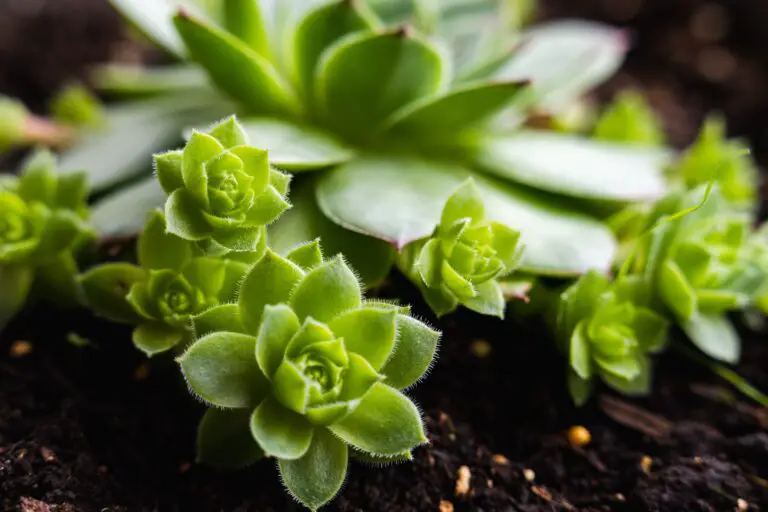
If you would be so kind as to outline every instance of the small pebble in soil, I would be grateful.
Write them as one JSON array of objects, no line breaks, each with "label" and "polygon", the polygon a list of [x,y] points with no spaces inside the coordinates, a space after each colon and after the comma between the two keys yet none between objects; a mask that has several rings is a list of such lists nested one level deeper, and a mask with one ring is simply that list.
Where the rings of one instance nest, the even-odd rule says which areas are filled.
[{"label": "small pebble in soil", "polygon": [[469,493],[470,489],[471,472],[469,468],[464,465],[458,468],[457,474],[457,478],[455,488],[455,495],[459,497],[465,496]]},{"label": "small pebble in soil", "polygon": [[483,359],[488,357],[492,351],[492,345],[487,341],[483,339],[477,339],[472,342],[470,346],[470,350],[474,356]]},{"label": "small pebble in soil", "polygon": [[499,454],[495,454],[492,459],[495,464],[502,465],[507,465],[509,464],[509,460],[503,455]]},{"label": "small pebble in soil", "polygon": [[737,508],[739,512],[747,511],[749,508],[749,503],[744,500],[740,498],[740,499],[737,500]]},{"label": "small pebble in soil", "polygon": [[454,512],[454,508],[453,504],[449,501],[445,500],[441,500],[439,504],[439,512]]},{"label": "small pebble in soil", "polygon": [[523,470],[523,475],[526,480],[526,481],[531,482],[535,480],[536,476],[535,472],[531,469],[527,468]]},{"label": "small pebble in soil", "polygon": [[577,425],[578,426],[573,426],[568,430],[567,435],[568,440],[572,447],[577,448],[583,447],[587,445],[591,442],[591,434],[589,430],[583,426]]},{"label": "small pebble in soil", "polygon": [[56,460],[56,456],[54,452],[50,449],[46,447],[41,447],[40,452],[42,459],[47,462],[52,462]]},{"label": "small pebble in soil", "polygon": [[21,358],[31,354],[33,350],[33,346],[31,342],[27,341],[20,340],[14,342],[11,346],[9,353],[10,357],[15,358]]},{"label": "small pebble in soil", "polygon": [[647,474],[650,474],[653,462],[652,458],[646,455],[641,458],[640,462],[640,466],[643,472]]}]

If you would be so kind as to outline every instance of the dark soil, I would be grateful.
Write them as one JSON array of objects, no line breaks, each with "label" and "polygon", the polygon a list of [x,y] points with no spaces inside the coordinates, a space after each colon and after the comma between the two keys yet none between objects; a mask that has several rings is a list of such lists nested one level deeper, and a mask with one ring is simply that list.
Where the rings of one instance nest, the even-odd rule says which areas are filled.
[{"label": "dark soil", "polygon": [[[413,395],[426,414],[431,444],[416,451],[415,463],[379,468],[353,464],[344,491],[329,509],[351,511],[465,510],[470,511],[701,511],[768,510],[768,412],[734,396],[713,375],[672,352],[659,358],[652,397],[632,401],[604,392],[583,409],[575,410],[565,392],[563,363],[543,329],[529,322],[495,321],[461,313],[439,324],[445,332],[439,363]],[[43,306],[18,319],[0,341],[0,506],[4,510],[43,511],[271,511],[298,510],[283,491],[272,463],[265,461],[247,471],[225,474],[194,464],[193,443],[200,406],[190,399],[171,360],[148,363],[131,347],[129,331],[76,312],[55,312]],[[688,44],[663,42],[687,37],[690,17],[705,3],[693,0],[636,2],[640,10],[617,17],[611,6],[633,2],[550,0],[552,15],[581,13],[637,28],[639,44],[623,73],[598,93],[603,99],[625,83],[639,84],[663,113],[673,141],[687,143],[707,108],[724,109],[735,131],[757,142],[759,160],[764,154],[765,64],[768,54],[759,19],[767,13],[748,10],[761,2],[729,1],[733,31],[716,43],[756,71],[743,87],[761,88],[751,96],[729,79],[713,82],[671,55],[697,53]],[[0,0],[0,91],[20,94],[38,106],[58,84],[80,74],[85,64],[108,57],[123,36],[103,0]],[[745,333],[744,357],[737,370],[761,389],[768,390],[768,344],[763,333]],[[573,425],[584,425],[592,435],[591,444],[573,449],[564,433]],[[9,6],[40,4],[40,13],[11,19]],[[385,295],[412,295],[412,290],[396,278]],[[67,341],[72,331],[91,341],[88,347],[76,347]],[[477,356],[477,339],[490,343],[490,355]],[[31,342],[32,353],[19,355],[19,340]],[[468,472],[468,492],[460,489]]]}]

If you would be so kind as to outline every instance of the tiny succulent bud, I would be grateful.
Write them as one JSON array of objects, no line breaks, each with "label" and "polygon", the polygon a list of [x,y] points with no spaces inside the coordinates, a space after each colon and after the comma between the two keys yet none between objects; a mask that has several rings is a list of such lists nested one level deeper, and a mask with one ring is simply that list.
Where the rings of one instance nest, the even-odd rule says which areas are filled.
[{"label": "tiny succulent bud", "polygon": [[575,403],[581,406],[589,397],[593,377],[598,376],[608,385],[622,392],[630,394],[643,394],[648,392],[650,384],[650,354],[660,350],[665,344],[669,324],[663,317],[646,306],[648,295],[645,282],[635,276],[623,278],[612,284],[607,277],[595,271],[591,271],[565,290],[556,303],[555,333],[562,349],[569,361],[568,386]]},{"label": "tiny succulent bud", "polygon": [[66,87],[55,96],[50,105],[50,110],[54,119],[61,123],[87,129],[98,129],[103,127],[105,123],[105,113],[101,102],[90,91],[80,84],[74,84]]},{"label": "tiny succulent bud", "polygon": [[317,241],[298,247],[282,258],[270,250],[246,275],[236,305],[217,306],[193,319],[198,335],[205,333],[178,360],[192,392],[212,406],[199,427],[198,457],[217,465],[235,467],[244,465],[263,455],[275,457],[285,486],[300,501],[313,510],[329,501],[338,491],[344,481],[350,450],[381,460],[408,460],[410,450],[427,441],[418,408],[400,391],[416,383],[430,367],[440,334],[408,315],[408,308],[363,299],[358,279],[340,255],[324,261]]},{"label": "tiny succulent bud", "polygon": [[725,124],[723,120],[717,117],[711,117],[706,120],[696,141],[670,169],[671,176],[680,180],[689,189],[694,189],[701,185],[705,185],[712,181],[718,184],[723,198],[737,206],[748,209],[754,208],[758,189],[757,184],[758,172],[746,146],[740,141],[726,139]]},{"label": "tiny succulent bud", "polygon": [[[94,234],[87,222],[88,212],[86,204],[86,184],[83,174],[58,174],[55,169],[56,161],[48,151],[39,151],[27,160],[20,177],[5,179],[0,186],[0,284],[3,291],[0,298],[0,328],[25,302],[34,278],[38,278],[43,289],[52,286],[56,289],[45,289],[52,297],[67,302],[79,300],[75,279],[77,272],[74,254]],[[45,281],[58,283],[53,285]]]},{"label": "tiny succulent bud", "polygon": [[289,176],[270,168],[266,151],[248,145],[248,137],[233,116],[214,125],[206,132],[194,131],[183,149],[155,155],[155,170],[161,185],[169,196],[165,206],[168,231],[186,240],[194,241],[210,255],[232,252],[258,252],[265,242],[266,227],[290,207],[286,199]]},{"label": "tiny succulent bud", "polygon": [[9,148],[18,145],[23,142],[24,136],[24,126],[29,114],[26,108],[20,103],[5,97],[0,96],[0,151],[4,151]]},{"label": "tiny succulent bud", "polygon": [[496,222],[486,220],[484,206],[474,182],[470,178],[457,189],[445,204],[439,224],[431,238],[410,244],[401,255],[401,267],[422,289],[425,299],[436,314],[441,315],[454,311],[460,304],[477,312],[503,317],[505,306],[504,294],[499,279],[511,273],[518,266],[522,253],[519,241],[520,233]]}]

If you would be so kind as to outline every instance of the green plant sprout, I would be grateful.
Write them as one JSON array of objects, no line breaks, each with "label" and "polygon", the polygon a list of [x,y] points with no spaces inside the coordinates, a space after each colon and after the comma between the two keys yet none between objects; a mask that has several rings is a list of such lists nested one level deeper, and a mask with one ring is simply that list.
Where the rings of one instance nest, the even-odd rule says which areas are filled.
[{"label": "green plant sprout", "polygon": [[343,484],[350,454],[385,462],[411,459],[410,451],[427,440],[418,408],[400,391],[415,384],[428,370],[435,354],[440,334],[408,314],[409,308],[363,299],[359,280],[340,255],[324,261],[318,240],[295,248],[283,258],[269,249],[264,256],[246,275],[236,303],[217,306],[193,318],[198,338],[178,360],[192,393],[210,406],[199,427],[198,459],[222,467],[242,467],[264,456],[277,458],[280,475],[289,493],[313,511],[333,499]]},{"label": "green plant sprout", "polygon": [[489,222],[485,217],[485,210],[479,191],[470,178],[450,196],[444,207],[440,221],[432,237],[408,245],[401,254],[398,263],[402,271],[420,287],[427,303],[438,316],[453,312],[460,304],[479,313],[503,318],[506,302],[500,279],[508,275],[518,266],[522,253],[519,241],[520,233],[496,222]]},{"label": "green plant sprout", "polygon": [[[527,248],[521,266],[529,272],[572,277],[591,268],[609,269],[617,245],[606,226],[561,196],[617,203],[656,199],[666,191],[663,168],[672,153],[664,148],[633,147],[566,134],[523,129],[530,107],[558,111],[616,70],[627,48],[623,33],[595,24],[573,21],[536,26],[522,32],[513,30],[516,7],[522,19],[529,19],[530,3],[456,1],[432,5],[420,1],[414,11],[409,2],[330,1],[314,2],[252,0],[219,2],[219,9],[165,0],[113,0],[113,4],[152,40],[185,63],[157,70],[114,68],[101,76],[103,85],[115,95],[153,96],[135,103],[136,119],[124,125],[116,121],[110,139],[135,142],[111,145],[115,152],[155,143],[235,109],[252,142],[269,150],[272,165],[298,175],[292,210],[274,224],[272,242],[281,253],[300,242],[323,235],[324,244],[348,255],[368,286],[381,282],[395,261],[395,251],[434,232],[446,200],[463,181],[472,176],[485,203],[488,219],[519,229]],[[95,208],[102,232],[130,231],[124,214],[145,205],[135,199],[140,192],[162,201],[155,188],[138,186],[105,198]],[[111,168],[100,167],[92,179],[102,189],[142,172],[135,159],[110,157]],[[77,166],[102,152],[106,138],[96,138],[67,155],[67,162]],[[428,33],[420,33],[409,24],[414,14]],[[500,22],[508,28],[494,30]]]},{"label": "green plant sprout", "polygon": [[249,138],[233,116],[215,124],[206,132],[194,131],[183,149],[155,155],[155,169],[157,178],[168,197],[164,208],[168,232],[183,239],[196,242],[206,254],[219,255],[231,252],[255,253],[254,261],[259,257],[266,243],[266,227],[290,207],[285,198],[291,177],[270,167],[266,151],[249,146]]},{"label": "green plant sprout", "polygon": [[614,389],[628,395],[645,394],[651,389],[651,355],[664,348],[667,338],[669,323],[665,318],[650,308],[650,294],[645,281],[638,276],[623,277],[612,283],[606,276],[595,271],[591,271],[571,285],[557,298],[554,325],[556,340],[569,362],[567,382],[570,394],[577,405],[583,405],[589,398],[593,385],[593,379],[597,377]]},{"label": "green plant sprout", "polygon": [[84,173],[60,175],[55,172],[56,162],[52,154],[41,149],[28,158],[19,177],[1,177],[0,182],[0,290],[0,330],[24,306],[33,290],[39,295],[69,305],[80,301],[80,291],[76,278],[78,271],[75,257],[78,251],[95,236],[88,222],[88,211],[86,202],[87,186]]},{"label": "green plant sprout", "polygon": [[240,283],[248,268],[248,264],[223,257],[206,257],[197,245],[168,233],[163,212],[157,211],[151,216],[138,240],[138,266],[127,263],[106,263],[90,269],[80,277],[87,303],[95,314],[116,322],[137,325],[132,334],[134,346],[150,357],[178,348],[182,349],[194,339],[191,319],[196,315],[216,306],[232,302],[236,299]]}]

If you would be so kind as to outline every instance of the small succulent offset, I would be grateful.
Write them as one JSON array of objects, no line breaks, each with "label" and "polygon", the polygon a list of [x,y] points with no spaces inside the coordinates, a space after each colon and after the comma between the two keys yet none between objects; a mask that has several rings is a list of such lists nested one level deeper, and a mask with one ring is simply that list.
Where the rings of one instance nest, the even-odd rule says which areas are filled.
[{"label": "small succulent offset", "polygon": [[470,178],[460,186],[449,198],[444,207],[440,221],[432,237],[408,245],[400,255],[400,267],[421,289],[426,301],[439,317],[451,312],[461,305],[482,314],[497,316],[503,318],[506,302],[499,279],[508,275],[518,266],[523,251],[519,242],[520,233],[497,222],[488,221],[485,217],[485,209],[480,193]]},{"label": "small succulent offset", "polygon": [[240,468],[264,456],[277,458],[280,475],[289,492],[308,508],[315,510],[333,498],[343,484],[350,454],[372,461],[388,462],[411,459],[410,450],[427,441],[419,411],[401,391],[416,383],[430,368],[440,334],[408,314],[408,308],[363,299],[359,280],[340,255],[325,261],[317,241],[297,247],[283,258],[269,249],[263,258],[251,268],[244,280],[237,303],[214,307],[193,319],[198,338],[178,360],[192,393],[211,406],[201,422],[198,439],[198,459],[222,467]]},{"label": "small succulent offset", "polygon": [[78,273],[75,255],[80,248],[95,236],[88,222],[88,211],[86,203],[87,183],[83,174],[57,174],[56,161],[51,153],[42,150],[35,153],[27,160],[19,177],[0,177],[0,291],[0,329],[25,304],[33,287],[47,298],[74,304],[80,300],[80,292],[76,279]]},{"label": "small succulent offset", "polygon": [[576,405],[583,405],[590,396],[594,377],[599,377],[608,385],[625,394],[646,394],[650,389],[651,355],[663,348],[666,342],[669,323],[666,319],[648,306],[650,296],[647,284],[640,276],[628,276],[612,282],[603,274],[591,271],[567,288],[559,297],[555,304],[554,327],[556,338],[569,363],[568,376],[569,391]]},{"label": "small succulent offset", "polygon": [[266,244],[266,227],[290,207],[286,197],[291,177],[270,167],[266,150],[249,146],[248,136],[232,115],[213,125],[207,132],[193,131],[184,149],[159,154],[154,156],[156,176],[164,190],[169,196],[164,207],[168,231],[182,239],[196,242],[206,253],[214,256],[233,252],[255,253],[253,260],[257,260]]},{"label": "small succulent offset", "polygon": [[[654,229],[639,256],[642,266],[641,273],[649,278],[658,301],[678,322],[694,344],[711,357],[731,363],[738,361],[740,353],[740,339],[725,313],[743,310],[754,304],[765,285],[768,277],[765,266],[766,246],[752,231],[750,216],[727,207],[728,201],[723,200],[718,189],[714,189],[706,204],[696,211],[661,225]],[[681,211],[702,197],[701,188],[693,191],[671,197],[664,208]]]},{"label": "small succulent offset", "polygon": [[177,348],[182,348],[193,340],[192,317],[216,306],[234,301],[241,281],[249,266],[245,263],[220,257],[206,257],[197,245],[168,233],[163,213],[157,210],[150,218],[138,241],[138,266],[126,263],[109,263],[97,266],[84,273],[80,278],[88,305],[93,312],[112,321],[137,325],[133,333],[133,342],[136,347],[150,357]]},{"label": "small succulent offset", "polygon": [[649,104],[639,92],[629,90],[619,93],[612,103],[607,106],[598,119],[593,129],[593,136],[598,139],[637,145],[656,146],[662,145],[665,141],[664,132],[659,119]]}]

